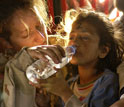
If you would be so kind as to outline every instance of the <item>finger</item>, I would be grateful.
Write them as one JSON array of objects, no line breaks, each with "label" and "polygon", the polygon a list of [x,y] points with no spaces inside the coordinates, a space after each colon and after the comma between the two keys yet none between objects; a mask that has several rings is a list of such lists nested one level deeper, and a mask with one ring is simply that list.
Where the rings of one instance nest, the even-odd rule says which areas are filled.
[{"label": "finger", "polygon": [[50,76],[49,78],[45,79],[45,81],[46,79],[48,83],[53,83],[59,78],[64,78],[63,74],[61,70],[58,70],[56,74],[55,72],[55,74]]},{"label": "finger", "polygon": [[56,81],[56,77],[54,76],[52,76],[47,79],[47,83],[52,84]]},{"label": "finger", "polygon": [[36,79],[36,81],[40,84],[46,84],[47,82],[47,80],[45,79]]},{"label": "finger", "polygon": [[59,50],[60,51],[62,56],[65,57],[65,52],[63,48],[59,45],[55,45]]},{"label": "finger", "polygon": [[40,87],[44,89],[49,88],[50,88],[51,85],[48,83],[44,83],[40,84]]},{"label": "finger", "polygon": [[47,55],[56,63],[60,63],[62,58],[62,57],[59,52],[55,46],[52,47],[52,46],[48,47],[44,47],[46,48],[42,47],[43,48],[39,47],[37,48],[39,52],[40,52],[45,55]]},{"label": "finger", "polygon": [[43,85],[42,87],[41,85],[43,92],[45,89],[45,93],[47,90],[47,92],[51,92],[52,89],[53,88],[48,85]]},{"label": "finger", "polygon": [[56,77],[59,77],[64,78],[63,72],[60,70],[58,70],[57,74],[56,72]]},{"label": "finger", "polygon": [[34,87],[40,88],[40,85],[38,84],[33,83],[30,81],[29,80],[29,84],[33,86]]},{"label": "finger", "polygon": [[63,48],[62,48],[58,45],[54,46],[56,47],[51,47],[50,50],[54,52],[57,57],[59,61],[60,63],[62,59],[62,58],[66,56],[65,55]]},{"label": "finger", "polygon": [[42,53],[38,51],[35,49],[36,50],[28,49],[27,50],[28,52],[31,57],[37,59],[43,59],[43,60],[47,61],[49,60],[45,57],[44,53]]},{"label": "finger", "polygon": [[64,77],[63,71],[61,69],[57,69],[55,66],[54,68],[57,72],[53,75],[51,76],[58,77]]}]

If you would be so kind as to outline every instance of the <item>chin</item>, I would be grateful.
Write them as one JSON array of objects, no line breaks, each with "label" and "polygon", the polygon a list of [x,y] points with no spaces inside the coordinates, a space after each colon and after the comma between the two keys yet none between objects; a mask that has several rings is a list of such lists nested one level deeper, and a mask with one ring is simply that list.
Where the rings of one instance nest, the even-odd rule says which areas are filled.
[{"label": "chin", "polygon": [[77,61],[75,60],[71,60],[70,63],[74,65],[78,65]]}]

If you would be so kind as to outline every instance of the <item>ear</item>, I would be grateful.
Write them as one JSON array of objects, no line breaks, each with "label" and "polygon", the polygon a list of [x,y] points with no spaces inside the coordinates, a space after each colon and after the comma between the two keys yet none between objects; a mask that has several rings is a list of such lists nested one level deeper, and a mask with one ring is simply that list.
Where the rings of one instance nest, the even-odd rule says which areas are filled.
[{"label": "ear", "polygon": [[111,49],[107,46],[103,46],[105,47],[101,47],[99,54],[99,58],[105,58],[109,52],[110,50]]}]

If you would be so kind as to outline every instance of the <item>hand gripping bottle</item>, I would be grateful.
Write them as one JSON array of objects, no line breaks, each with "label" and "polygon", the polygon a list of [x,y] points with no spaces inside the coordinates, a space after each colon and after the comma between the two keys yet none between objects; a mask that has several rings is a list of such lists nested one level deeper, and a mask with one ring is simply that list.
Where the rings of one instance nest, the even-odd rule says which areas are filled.
[{"label": "hand gripping bottle", "polygon": [[45,60],[40,59],[36,61],[31,65],[28,67],[27,67],[26,71],[26,75],[29,80],[34,83],[37,83],[37,80],[35,79],[46,79],[57,72],[54,68],[55,68],[59,69],[63,67],[67,64],[68,64],[70,60],[71,60],[73,55],[75,54],[76,48],[75,46],[69,46],[63,49],[65,49],[65,56],[66,57],[62,58],[62,62],[58,64],[55,64],[53,60],[47,55],[45,56],[48,60],[48,62],[44,61]]}]

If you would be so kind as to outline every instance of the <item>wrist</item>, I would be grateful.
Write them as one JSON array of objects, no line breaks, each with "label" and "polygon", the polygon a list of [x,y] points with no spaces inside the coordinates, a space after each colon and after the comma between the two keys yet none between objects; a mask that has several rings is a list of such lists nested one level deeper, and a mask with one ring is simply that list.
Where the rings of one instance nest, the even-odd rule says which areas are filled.
[{"label": "wrist", "polygon": [[64,102],[66,103],[73,94],[72,90],[69,88],[65,88],[67,89],[62,92],[64,92],[61,97]]}]

